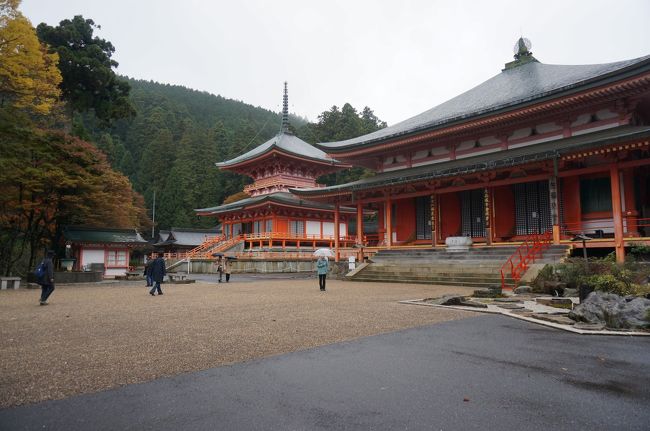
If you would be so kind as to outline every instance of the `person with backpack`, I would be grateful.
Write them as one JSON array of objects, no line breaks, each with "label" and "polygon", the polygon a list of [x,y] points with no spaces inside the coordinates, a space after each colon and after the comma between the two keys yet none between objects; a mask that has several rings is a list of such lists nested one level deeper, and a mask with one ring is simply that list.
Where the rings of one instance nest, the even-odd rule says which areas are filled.
[{"label": "person with backpack", "polygon": [[164,258],[162,253],[159,253],[157,258],[152,262],[150,272],[151,270],[151,276],[155,284],[149,292],[153,297],[155,294],[156,289],[159,295],[163,295],[160,285],[163,281],[164,277],[166,274],[166,266]]},{"label": "person with backpack", "polygon": [[54,269],[53,259],[56,253],[52,250],[48,250],[46,256],[43,260],[37,267],[35,271],[37,282],[41,287],[41,296],[39,302],[41,306],[48,305],[47,301],[49,297],[55,289],[53,273]]}]

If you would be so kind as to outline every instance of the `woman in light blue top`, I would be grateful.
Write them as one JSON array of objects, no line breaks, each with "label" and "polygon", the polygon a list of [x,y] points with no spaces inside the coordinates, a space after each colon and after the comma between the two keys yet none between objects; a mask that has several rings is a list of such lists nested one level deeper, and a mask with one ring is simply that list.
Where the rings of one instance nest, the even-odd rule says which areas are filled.
[{"label": "woman in light blue top", "polygon": [[319,286],[321,291],[325,291],[326,277],[329,267],[327,258],[323,256],[320,256],[317,261],[317,271],[319,279]]}]

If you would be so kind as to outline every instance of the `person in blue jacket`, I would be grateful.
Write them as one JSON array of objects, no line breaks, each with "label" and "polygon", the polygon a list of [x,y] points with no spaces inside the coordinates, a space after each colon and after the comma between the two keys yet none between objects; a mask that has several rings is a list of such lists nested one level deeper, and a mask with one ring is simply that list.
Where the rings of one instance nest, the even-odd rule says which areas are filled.
[{"label": "person in blue jacket", "polygon": [[324,256],[320,256],[317,261],[316,268],[317,266],[317,271],[319,279],[319,286],[321,291],[325,291],[326,281],[326,276],[329,268],[328,259]]},{"label": "person in blue jacket", "polygon": [[48,250],[46,256],[42,262],[44,267],[43,274],[38,278],[37,282],[41,287],[41,296],[39,302],[41,306],[48,305],[47,300],[51,294],[55,289],[53,271],[54,273],[54,268],[53,259],[55,256],[55,252],[52,250]]},{"label": "person in blue jacket", "polygon": [[166,274],[165,261],[162,253],[159,253],[157,258],[152,262],[151,267],[151,276],[155,284],[149,292],[153,297],[155,294],[156,289],[159,295],[163,295],[160,285],[163,281],[164,277]]}]

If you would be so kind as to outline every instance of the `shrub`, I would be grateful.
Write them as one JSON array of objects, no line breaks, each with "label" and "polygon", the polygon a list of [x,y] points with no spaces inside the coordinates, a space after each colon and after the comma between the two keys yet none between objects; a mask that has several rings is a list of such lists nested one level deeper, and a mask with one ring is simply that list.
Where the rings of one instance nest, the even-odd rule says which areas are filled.
[{"label": "shrub", "polygon": [[615,260],[615,254],[602,258],[590,258],[588,270],[583,259],[579,258],[571,258],[560,264],[544,266],[534,283],[536,291],[544,291],[545,281],[557,281],[565,283],[568,288],[576,288],[583,284],[591,285],[595,290],[617,294],[622,296],[631,295],[641,295],[650,292],[650,285],[642,284],[647,278],[650,272],[650,267],[629,258],[624,265],[617,264]]},{"label": "shrub", "polygon": [[594,288],[594,290],[617,294],[621,296],[624,296],[632,294],[632,285],[628,284],[614,276],[613,274],[598,274],[586,278],[585,283]]},{"label": "shrub", "polygon": [[646,245],[643,243],[632,243],[629,250],[629,254],[636,260],[646,261],[650,261],[650,246]]}]

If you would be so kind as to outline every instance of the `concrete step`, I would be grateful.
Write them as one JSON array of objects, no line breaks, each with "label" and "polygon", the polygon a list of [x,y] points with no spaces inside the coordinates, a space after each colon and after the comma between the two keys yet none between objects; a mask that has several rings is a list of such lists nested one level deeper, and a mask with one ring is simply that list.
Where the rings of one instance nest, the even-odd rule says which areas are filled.
[{"label": "concrete step", "polygon": [[481,282],[465,282],[461,283],[453,281],[441,280],[435,280],[435,281],[419,279],[401,279],[397,280],[385,279],[379,279],[358,277],[354,277],[353,281],[365,282],[369,282],[402,283],[425,284],[438,285],[442,285],[459,286],[477,288],[490,288],[501,283],[487,282],[489,283]]},{"label": "concrete step", "polygon": [[[491,287],[501,284],[501,269],[507,261],[517,250],[518,246],[508,246],[506,247],[491,247],[473,248],[466,252],[458,253],[447,252],[445,248],[406,250],[393,249],[380,251],[372,257],[371,263],[352,278],[353,281],[434,284],[464,286],[476,288]],[[542,257],[535,260],[535,263],[555,263],[566,257],[569,249],[567,246],[552,246],[547,249]],[[508,273],[505,281],[510,284],[514,283]]]},{"label": "concrete step", "polygon": [[501,280],[501,274],[471,273],[441,274],[427,273],[405,273],[407,272],[399,273],[386,272],[370,271],[362,271],[356,275],[362,277],[372,277],[393,278],[397,279],[404,278],[416,278],[439,279],[453,279],[462,280],[464,279]]},{"label": "concrete step", "polygon": [[[416,274],[451,275],[468,273],[468,268],[463,266],[416,267],[408,267],[388,265],[373,264],[372,264],[367,267],[364,271],[369,272],[401,274],[407,274],[411,273]],[[489,266],[483,267],[475,266],[471,268],[471,273],[480,274],[500,274],[501,266]]]}]

